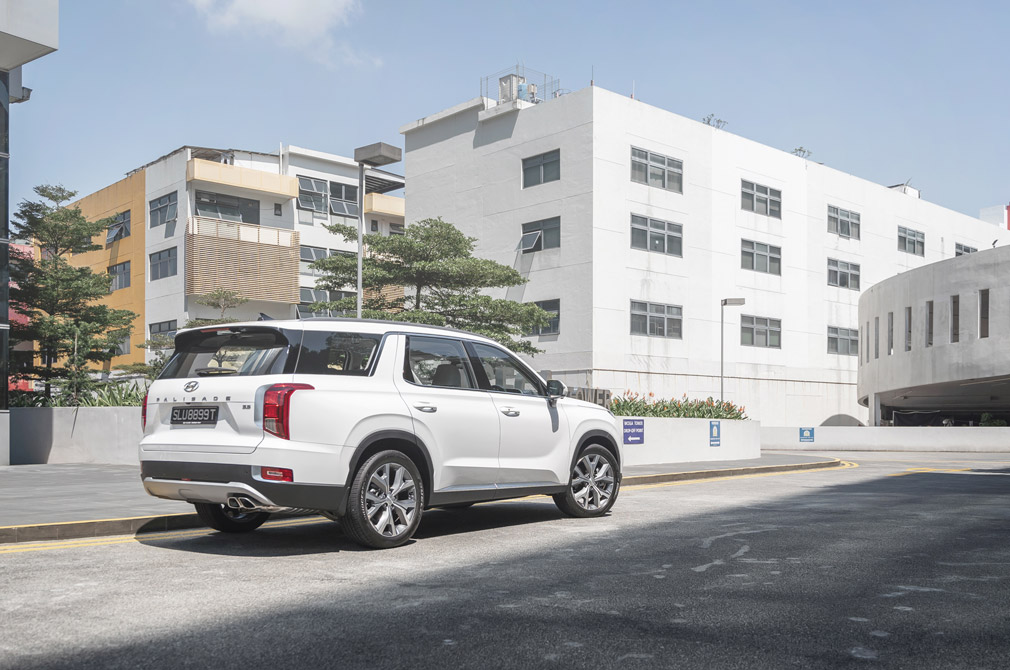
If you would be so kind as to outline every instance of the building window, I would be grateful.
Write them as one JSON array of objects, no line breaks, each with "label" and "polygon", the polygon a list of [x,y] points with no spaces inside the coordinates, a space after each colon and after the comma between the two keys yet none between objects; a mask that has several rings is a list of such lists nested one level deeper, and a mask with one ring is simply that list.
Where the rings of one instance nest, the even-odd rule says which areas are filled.
[{"label": "building window", "polygon": [[632,214],[631,219],[631,247],[675,256],[682,257],[683,241],[683,229],[681,224],[654,219]]},{"label": "building window", "polygon": [[560,150],[558,149],[546,153],[523,159],[522,163],[523,177],[523,188],[526,188],[560,179]]},{"label": "building window", "polygon": [[904,349],[906,352],[911,351],[912,339],[912,322],[911,307],[906,305],[905,312],[905,338]]},{"label": "building window", "polygon": [[933,335],[934,311],[933,309],[934,305],[933,301],[926,301],[925,318],[925,347],[931,347],[933,344]]},{"label": "building window", "polygon": [[130,286],[130,260],[108,267],[108,273],[112,278],[110,289],[110,293],[120,289],[125,288]]},{"label": "building window", "polygon": [[959,243],[955,243],[955,257],[975,253],[978,251],[977,248],[972,247]]},{"label": "building window", "polygon": [[828,272],[828,285],[856,290],[860,290],[860,265],[828,258],[827,262]]},{"label": "building window", "polygon": [[781,320],[747,315],[742,315],[741,320],[741,345],[771,348],[781,348]]},{"label": "building window", "polygon": [[860,239],[860,214],[829,205],[828,208],[828,231],[845,238]]},{"label": "building window", "polygon": [[327,212],[327,202],[329,195],[329,191],[326,179],[325,180],[302,176],[298,176],[299,191],[297,201],[297,208],[324,214]]},{"label": "building window", "polygon": [[110,244],[116,241],[130,236],[131,228],[131,210],[126,210],[115,215],[107,230],[106,244]]},{"label": "building window", "polygon": [[868,363],[870,359],[869,334],[869,321],[867,321],[865,327],[863,331],[864,347],[865,356],[864,357],[864,362]]},{"label": "building window", "polygon": [[150,254],[150,280],[152,281],[167,277],[177,275],[177,247]]},{"label": "building window", "polygon": [[112,352],[114,356],[121,356],[129,354],[131,350],[130,340],[128,336],[113,346]]},{"label": "building window", "polygon": [[345,184],[334,182],[330,182],[330,196],[329,200],[330,208],[330,212],[335,215],[349,217],[358,217],[358,206],[357,202],[358,188],[356,185]]},{"label": "building window", "polygon": [[979,292],[979,338],[989,338],[989,289],[981,289]]},{"label": "building window", "polygon": [[378,220],[372,219],[370,222],[370,231],[373,233],[378,233],[379,231],[379,224]]},{"label": "building window", "polygon": [[550,314],[550,320],[547,325],[534,330],[526,334],[530,336],[543,335],[553,335],[559,333],[560,315],[560,299],[552,299],[554,300],[537,301],[533,303]]},{"label": "building window", "polygon": [[389,223],[389,236],[401,235],[405,234],[404,224],[394,223]]},{"label": "building window", "polygon": [[683,164],[681,160],[647,151],[631,146],[631,181],[648,185],[679,193],[683,193]]},{"label": "building window", "polygon": [[520,248],[523,253],[527,253],[560,247],[560,216],[552,218],[523,224]]},{"label": "building window", "polygon": [[218,219],[255,225],[259,225],[260,221],[259,201],[250,199],[209,192],[196,191],[196,216]]},{"label": "building window", "polygon": [[950,323],[950,339],[951,343],[955,343],[959,342],[959,317],[960,313],[959,306],[959,295],[954,295],[950,297],[950,308],[951,312]]},{"label": "building window", "polygon": [[880,330],[879,317],[874,317],[874,359],[879,359],[879,332]]},{"label": "building window", "polygon": [[683,314],[681,306],[631,301],[631,334],[682,339]]},{"label": "building window", "polygon": [[305,319],[338,316],[348,313],[351,311],[333,310],[326,309],[319,311],[312,311],[310,308],[313,303],[322,302],[335,302],[345,298],[354,297],[357,293],[346,291],[329,291],[318,289],[304,288],[300,288],[300,303],[297,307],[298,315],[300,319]]},{"label": "building window", "polygon": [[741,196],[742,200],[742,209],[748,211],[781,219],[781,191],[758,184],[742,180]]},{"label": "building window", "polygon": [[173,339],[178,328],[176,320],[169,320],[160,322],[149,324],[149,334],[152,339],[157,336],[161,336]]},{"label": "building window", "polygon": [[280,203],[275,203],[274,206],[274,215],[277,216],[282,216],[283,212],[282,204]]},{"label": "building window", "polygon": [[150,227],[153,228],[177,220],[177,203],[178,193],[174,191],[159,198],[149,201],[149,217]]},{"label": "building window", "polygon": [[843,355],[847,355],[858,356],[859,346],[859,334],[857,329],[850,329],[828,326],[828,353]]},{"label": "building window", "polygon": [[924,256],[924,232],[898,226],[898,250],[908,253],[920,256]]},{"label": "building window", "polygon": [[776,275],[781,275],[781,248],[779,247],[743,239],[741,243],[741,268]]},{"label": "building window", "polygon": [[893,355],[894,349],[894,312],[888,312],[887,330],[887,355],[889,356]]}]

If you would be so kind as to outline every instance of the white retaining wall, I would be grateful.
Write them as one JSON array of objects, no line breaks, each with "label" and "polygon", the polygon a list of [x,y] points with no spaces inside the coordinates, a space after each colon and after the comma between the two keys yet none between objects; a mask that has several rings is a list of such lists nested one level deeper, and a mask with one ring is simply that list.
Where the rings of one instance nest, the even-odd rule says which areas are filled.
[{"label": "white retaining wall", "polygon": [[1010,452],[1010,427],[885,427],[815,426],[813,430],[813,441],[800,442],[800,431],[810,429],[795,427],[760,427],[761,448],[769,450],[823,451],[901,451]]},{"label": "white retaining wall", "polygon": [[[644,441],[640,444],[628,444],[626,435],[622,446],[623,462],[625,466],[706,461],[755,459],[761,456],[760,422],[743,420],[723,420],[639,417],[618,417],[619,424],[627,426],[626,421],[644,421]],[[714,440],[712,434],[712,423],[718,423],[718,440]],[[717,441],[719,446],[712,446]]]},{"label": "white retaining wall", "polygon": [[138,448],[142,435],[140,407],[76,408],[10,408],[10,465],[64,463],[118,464],[137,465],[139,461]]}]

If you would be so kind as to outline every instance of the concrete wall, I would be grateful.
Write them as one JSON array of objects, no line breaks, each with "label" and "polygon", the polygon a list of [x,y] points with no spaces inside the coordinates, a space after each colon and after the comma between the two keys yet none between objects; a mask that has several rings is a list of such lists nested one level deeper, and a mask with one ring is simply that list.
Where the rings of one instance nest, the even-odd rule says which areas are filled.
[{"label": "concrete wall", "polygon": [[645,421],[644,443],[640,444],[623,444],[622,449],[624,466],[728,460],[755,459],[761,456],[760,423],[753,421],[719,420],[719,446],[713,446],[710,434],[711,420],[705,419],[618,417],[622,421]]},{"label": "concrete wall", "polygon": [[800,427],[760,427],[761,448],[768,450],[824,451],[908,451],[997,452],[1010,453],[1010,427],[839,427],[819,426],[814,428],[813,441],[800,442]]},{"label": "concrete wall", "polygon": [[[864,343],[868,324],[869,344],[861,354],[858,380],[858,396],[864,404],[875,394],[932,384],[984,379],[1006,375],[1010,369],[1010,287],[1006,284],[1010,271],[1010,245],[958,257],[903,273],[875,285],[865,291],[859,302],[859,319]],[[989,289],[989,337],[979,337],[979,291]],[[959,295],[958,341],[953,341],[951,296]],[[933,301],[932,346],[926,347],[927,301]],[[911,351],[905,351],[905,323],[906,307],[911,307]],[[893,314],[893,352],[888,346],[888,314]],[[960,394],[969,394],[973,389],[959,389]],[[879,334],[873,324],[879,319]]]},{"label": "concrete wall", "polygon": [[108,408],[10,408],[10,465],[58,463],[127,464],[138,465],[138,446],[142,436],[139,407],[112,407]]}]

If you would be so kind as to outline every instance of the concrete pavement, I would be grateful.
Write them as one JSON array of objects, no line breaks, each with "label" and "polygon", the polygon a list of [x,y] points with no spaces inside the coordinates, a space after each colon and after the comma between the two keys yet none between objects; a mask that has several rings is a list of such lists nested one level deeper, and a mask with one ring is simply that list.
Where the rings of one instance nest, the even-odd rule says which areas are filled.
[{"label": "concrete pavement", "polygon": [[[0,544],[8,543],[129,534],[199,527],[203,525],[187,503],[149,497],[140,482],[139,467],[115,465],[55,464],[55,465],[0,466]],[[820,455],[764,454],[760,459],[629,466],[624,471],[624,486],[788,470],[831,467],[837,465],[837,459]]]}]

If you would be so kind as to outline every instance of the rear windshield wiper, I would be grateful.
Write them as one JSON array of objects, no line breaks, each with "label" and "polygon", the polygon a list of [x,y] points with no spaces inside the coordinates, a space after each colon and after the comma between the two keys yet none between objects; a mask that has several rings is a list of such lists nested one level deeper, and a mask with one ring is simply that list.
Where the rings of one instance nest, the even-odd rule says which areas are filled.
[{"label": "rear windshield wiper", "polygon": [[239,371],[233,368],[217,367],[205,367],[203,368],[197,368],[195,371],[198,376],[225,375],[237,374]]}]

